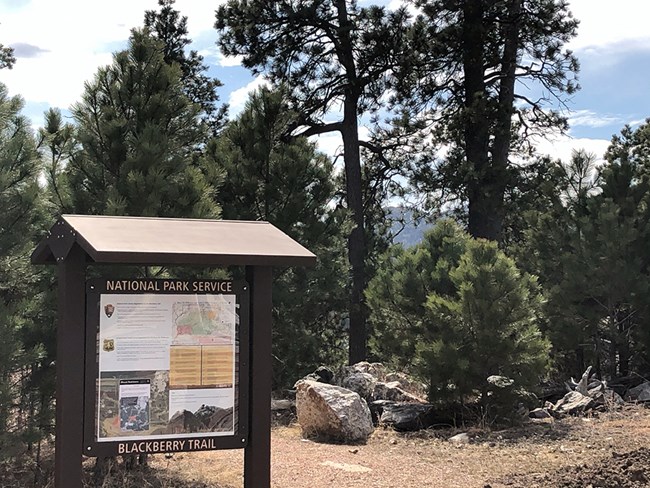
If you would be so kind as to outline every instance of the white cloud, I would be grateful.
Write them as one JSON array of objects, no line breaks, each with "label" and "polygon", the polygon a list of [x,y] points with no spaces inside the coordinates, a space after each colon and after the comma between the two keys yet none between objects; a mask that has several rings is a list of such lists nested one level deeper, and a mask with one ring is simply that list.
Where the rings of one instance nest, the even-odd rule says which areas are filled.
[{"label": "white cloud", "polygon": [[[120,48],[128,39],[131,28],[143,25],[144,10],[158,10],[157,0],[114,0],[107,2],[80,0],[33,0],[24,6],[9,8],[5,1],[0,6],[0,43],[7,45],[18,43],[28,44],[42,50],[37,58],[20,58],[13,69],[0,71],[0,80],[7,85],[11,94],[20,94],[29,102],[42,103],[65,108],[78,100],[83,90],[83,83],[91,78],[99,66],[110,63],[112,52]],[[213,29],[215,16],[214,11],[223,0],[207,2],[192,0],[178,0],[174,7],[188,17],[189,36],[194,39],[202,32]]]},{"label": "white cloud", "polygon": [[575,138],[568,135],[559,135],[546,139],[540,139],[535,142],[536,148],[540,154],[544,154],[563,161],[570,161],[572,150],[578,150],[583,149],[590,153],[595,154],[598,160],[601,160],[610,144],[610,141],[605,139]]},{"label": "white cloud", "polygon": [[[335,166],[339,169],[343,169],[343,143],[341,135],[339,131],[334,131],[309,137],[312,142],[315,142],[319,151],[323,152],[335,161]],[[359,126],[359,140],[368,140],[370,137],[370,129],[365,126]]]},{"label": "white cloud", "polygon": [[231,117],[235,117],[238,113],[242,111],[250,94],[261,86],[268,86],[268,81],[261,76],[259,76],[246,85],[231,92],[228,101],[230,107],[229,112]]},{"label": "white cloud", "polygon": [[216,58],[219,65],[223,67],[227,67],[238,66],[242,64],[243,56],[224,56],[218,49],[216,53]]},{"label": "white cloud", "polygon": [[578,31],[578,35],[568,46],[575,50],[592,47],[599,47],[621,43],[627,43],[631,42],[638,46],[650,47],[650,35],[648,31],[648,18],[650,18],[650,3],[645,0],[618,0],[614,2],[603,0],[570,0],[570,9],[575,17],[581,22]]},{"label": "white cloud", "polygon": [[331,132],[310,137],[310,140],[316,143],[319,150],[329,156],[330,158],[334,159],[343,154],[343,145],[341,136],[339,132]]},{"label": "white cloud", "polygon": [[578,127],[580,126],[594,128],[604,127],[612,125],[620,126],[624,123],[622,118],[619,116],[607,114],[599,114],[590,110],[578,110],[571,113],[569,117],[569,125],[572,127]]}]

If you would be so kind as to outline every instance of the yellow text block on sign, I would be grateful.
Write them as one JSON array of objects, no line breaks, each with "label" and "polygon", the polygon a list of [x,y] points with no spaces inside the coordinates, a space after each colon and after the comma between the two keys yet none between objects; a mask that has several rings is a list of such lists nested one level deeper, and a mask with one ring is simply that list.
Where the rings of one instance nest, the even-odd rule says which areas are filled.
[{"label": "yellow text block on sign", "polygon": [[232,345],[211,345],[209,346],[203,346],[202,359],[202,385],[207,386],[217,386],[232,387],[234,367],[233,358],[234,349]]},{"label": "yellow text block on sign", "polygon": [[202,359],[201,346],[172,346],[170,349],[170,387],[197,387],[201,386],[201,377]]}]

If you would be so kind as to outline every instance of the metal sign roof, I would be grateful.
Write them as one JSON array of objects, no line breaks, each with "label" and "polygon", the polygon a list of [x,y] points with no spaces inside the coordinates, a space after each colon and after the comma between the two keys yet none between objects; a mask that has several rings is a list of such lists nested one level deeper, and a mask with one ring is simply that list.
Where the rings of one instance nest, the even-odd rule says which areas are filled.
[{"label": "metal sign roof", "polygon": [[289,266],[313,266],[316,262],[315,255],[268,222],[109,216],[63,215],[33,252],[31,257],[33,264],[50,264],[64,259],[74,244],[78,244],[87,254],[91,263],[155,265],[175,264]]}]

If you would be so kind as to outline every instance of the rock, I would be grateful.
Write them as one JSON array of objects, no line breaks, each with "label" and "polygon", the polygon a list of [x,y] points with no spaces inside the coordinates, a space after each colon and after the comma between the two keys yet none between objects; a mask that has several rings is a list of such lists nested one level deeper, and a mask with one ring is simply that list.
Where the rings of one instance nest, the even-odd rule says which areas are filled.
[{"label": "rock", "polygon": [[603,389],[598,389],[590,390],[590,395],[594,400],[597,405],[604,405],[609,407],[614,406],[621,406],[625,404],[625,402],[622,397],[613,390],[603,387]]},{"label": "rock", "polygon": [[342,379],[340,386],[355,392],[363,398],[367,400],[371,399],[376,385],[376,379],[371,374],[362,372],[354,372]]},{"label": "rock", "polygon": [[545,419],[553,417],[551,415],[546,409],[542,408],[536,408],[528,413],[529,418],[538,419]]},{"label": "rock", "polygon": [[564,414],[574,414],[582,412],[595,406],[595,400],[576,391],[573,391],[568,393],[553,406],[553,412]]},{"label": "rock", "polygon": [[288,399],[271,399],[271,418],[274,425],[281,425],[285,426],[289,425],[296,420],[296,414],[295,401]]},{"label": "rock", "polygon": [[391,372],[386,374],[384,379],[378,378],[381,382],[390,383],[395,382],[399,383],[399,387],[403,390],[419,398],[426,398],[427,394],[427,387],[424,383],[420,382],[406,374],[402,372]]},{"label": "rock", "polygon": [[629,389],[626,396],[629,400],[634,401],[639,401],[641,402],[650,401],[650,382],[645,382],[635,387],[630,389]]},{"label": "rock", "polygon": [[314,372],[307,375],[295,383],[294,389],[297,389],[300,383],[304,381],[309,381],[320,382],[328,384],[332,384],[335,376],[334,372],[330,369],[325,366],[319,366]]},{"label": "rock", "polygon": [[312,436],[324,439],[349,443],[365,442],[374,429],[369,408],[365,401],[357,393],[338,386],[313,381],[305,380],[300,382],[297,389],[296,405],[298,420],[302,429],[303,436],[308,437]]},{"label": "rock", "polygon": [[492,375],[487,378],[487,382],[493,386],[499,388],[509,388],[514,384],[514,380],[504,376]]},{"label": "rock", "polygon": [[376,427],[380,422],[380,419],[384,409],[387,405],[390,406],[395,405],[398,403],[393,401],[387,400],[374,400],[376,401],[367,402],[370,410],[373,423]]},{"label": "rock", "polygon": [[340,372],[342,377],[355,373],[363,373],[368,374],[375,378],[377,382],[378,381],[384,381],[386,374],[386,370],[384,365],[380,363],[370,363],[363,361],[353,365],[342,368],[344,369]]},{"label": "rock", "polygon": [[460,445],[461,444],[467,444],[471,441],[470,440],[469,434],[465,433],[460,433],[456,435],[455,435],[448,439],[449,442]]},{"label": "rock", "polygon": [[402,403],[391,403],[383,404],[383,409],[380,418],[380,423],[399,431],[414,431],[429,427],[434,423],[434,411],[432,405],[428,404]]},{"label": "rock", "polygon": [[396,402],[417,403],[426,404],[426,401],[420,397],[410,393],[402,389],[398,381],[386,383],[376,382],[372,396],[373,400],[387,400]]}]

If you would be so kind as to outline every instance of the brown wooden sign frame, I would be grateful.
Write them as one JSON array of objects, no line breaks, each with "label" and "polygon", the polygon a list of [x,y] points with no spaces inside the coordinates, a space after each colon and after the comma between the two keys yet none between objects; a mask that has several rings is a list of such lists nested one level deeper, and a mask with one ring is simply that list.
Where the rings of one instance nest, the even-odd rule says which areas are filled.
[{"label": "brown wooden sign frame", "polygon": [[248,441],[244,449],[244,488],[271,488],[271,474],[272,294],[272,267],[311,266],[316,265],[316,256],[268,222],[232,221],[138,217],[62,215],[32,253],[32,264],[57,264],[58,292],[56,418],[54,488],[83,488],[81,453],[84,446],[83,399],[86,344],[86,277],[88,265],[169,266],[240,266],[244,268],[249,290],[248,398]]},{"label": "brown wooden sign frame", "polygon": [[[249,351],[247,346],[249,342],[249,284],[244,281],[234,281],[195,279],[130,279],[94,278],[86,282],[86,337],[84,407],[84,437],[82,454],[91,457],[105,457],[127,454],[182,452],[190,452],[206,450],[245,448],[248,442],[248,397]],[[188,295],[223,294],[204,291],[210,285],[225,285],[229,283],[232,291],[227,293],[235,295],[239,320],[236,326],[236,345],[234,400],[237,422],[237,428],[233,435],[176,436],[172,435],[153,436],[148,440],[129,441],[129,440],[99,442],[97,438],[97,381],[99,374],[98,354],[100,345],[98,342],[101,312],[99,303],[101,295],[119,294]],[[129,290],[107,290],[107,281],[128,283]]]}]

